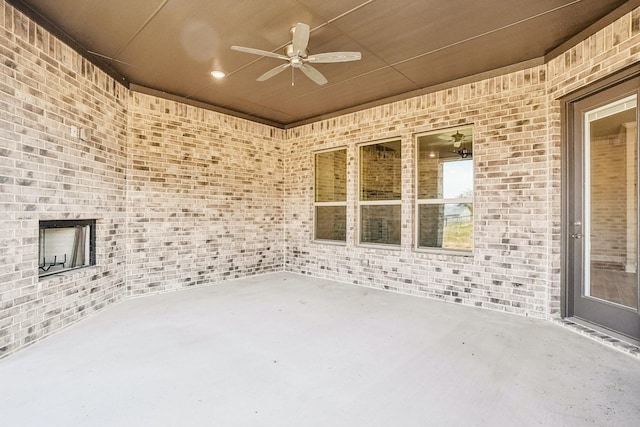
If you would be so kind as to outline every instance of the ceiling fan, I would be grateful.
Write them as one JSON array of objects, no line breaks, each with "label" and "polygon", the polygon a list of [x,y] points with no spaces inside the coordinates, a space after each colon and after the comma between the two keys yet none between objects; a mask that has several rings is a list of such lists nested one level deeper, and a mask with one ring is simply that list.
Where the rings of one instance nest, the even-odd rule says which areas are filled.
[{"label": "ceiling fan", "polygon": [[298,23],[291,30],[293,35],[291,44],[287,45],[284,50],[284,54],[279,54],[268,51],[240,46],[231,46],[231,49],[242,52],[274,58],[283,60],[287,62],[272,69],[257,78],[257,81],[264,81],[275,76],[288,68],[292,68],[292,85],[294,84],[293,77],[293,73],[295,69],[299,69],[310,79],[319,85],[325,85],[328,81],[324,75],[310,64],[321,63],[332,63],[356,61],[361,59],[361,52],[335,52],[323,53],[311,55],[307,48],[310,32],[310,27],[306,24],[302,23]]},{"label": "ceiling fan", "polygon": [[455,153],[464,159],[468,158],[473,156],[471,149],[467,147],[467,142],[472,142],[472,136],[469,132],[469,129],[458,129],[454,134],[450,134],[445,133],[438,135],[438,139],[442,141],[446,141],[446,144],[452,144],[453,148],[452,153]]},{"label": "ceiling fan", "polygon": [[472,136],[465,133],[461,133],[458,129],[454,134],[448,135],[444,134],[438,137],[442,140],[448,141],[452,142],[455,148],[459,148],[463,142],[467,142],[467,138],[469,138]]}]

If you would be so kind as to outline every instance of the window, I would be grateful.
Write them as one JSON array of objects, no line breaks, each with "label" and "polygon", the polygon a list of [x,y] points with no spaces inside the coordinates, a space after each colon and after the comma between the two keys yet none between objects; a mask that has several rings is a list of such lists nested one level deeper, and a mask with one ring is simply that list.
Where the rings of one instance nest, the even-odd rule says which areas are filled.
[{"label": "window", "polygon": [[346,192],[347,188],[346,181],[347,157],[346,149],[315,153],[315,171],[314,236],[315,240],[346,241]]},{"label": "window", "polygon": [[59,220],[55,221],[39,221],[39,276],[41,277],[54,274],[73,269],[95,265],[95,220]]},{"label": "window", "polygon": [[417,247],[422,248],[433,248],[457,251],[471,251],[473,240],[473,136],[471,127],[467,127],[420,135],[417,139]]},{"label": "window", "polygon": [[401,244],[401,140],[392,140],[360,146],[360,186],[359,196],[360,230],[360,243],[399,245]]}]

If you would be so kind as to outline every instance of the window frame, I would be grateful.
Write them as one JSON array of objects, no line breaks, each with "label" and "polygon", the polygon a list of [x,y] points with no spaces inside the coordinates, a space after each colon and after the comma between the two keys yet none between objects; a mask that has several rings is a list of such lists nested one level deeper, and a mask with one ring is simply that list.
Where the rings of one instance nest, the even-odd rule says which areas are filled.
[{"label": "window frame", "polygon": [[[382,248],[394,250],[400,250],[402,245],[402,216],[400,219],[400,243],[394,243],[362,242],[363,229],[362,218],[362,206],[402,206],[402,199],[403,195],[402,186],[403,171],[402,164],[402,149],[403,141],[401,137],[393,137],[384,139],[362,143],[357,145],[358,171],[358,182],[356,202],[357,206],[357,242],[359,246],[366,247]],[[361,151],[363,147],[382,144],[395,141],[399,141],[401,150],[400,183],[400,198],[396,200],[379,200],[365,201],[361,200],[362,190],[363,165]],[[402,215],[402,207],[401,214]]]},{"label": "window frame", "polygon": [[[468,198],[439,198],[419,199],[419,193],[420,151],[420,138],[424,136],[453,132],[470,128],[472,137],[471,152],[474,153],[475,128],[473,123],[455,127],[438,129],[415,134],[414,157],[414,174],[415,178],[414,191],[414,200],[415,204],[414,209],[414,250],[418,252],[469,256],[473,256],[475,251],[475,210],[472,208],[471,219],[471,225],[472,233],[470,250],[452,249],[424,246],[420,246],[420,206],[427,205],[438,205],[468,203],[474,206],[475,184],[475,173],[476,163],[473,161],[472,174],[472,195]],[[447,162],[454,161],[449,159]],[[473,154],[470,159],[473,160]]]},{"label": "window frame", "polygon": [[[312,240],[313,242],[325,244],[330,244],[342,246],[346,245],[347,240],[348,218],[347,199],[348,201],[348,150],[346,146],[341,146],[315,151],[313,153],[313,191]],[[345,151],[345,201],[340,201],[320,202],[316,201],[317,195],[317,172],[316,163],[318,154],[328,153],[341,150]],[[345,240],[323,239],[317,237],[317,207],[344,207],[345,211]]]}]

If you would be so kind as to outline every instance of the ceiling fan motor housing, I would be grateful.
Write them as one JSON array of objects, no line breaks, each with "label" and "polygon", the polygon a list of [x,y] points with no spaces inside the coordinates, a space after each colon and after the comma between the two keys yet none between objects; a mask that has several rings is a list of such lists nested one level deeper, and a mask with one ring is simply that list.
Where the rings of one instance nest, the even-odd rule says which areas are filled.
[{"label": "ceiling fan motor housing", "polygon": [[294,52],[292,43],[290,44],[285,47],[284,52],[286,56],[290,58],[298,56],[301,58],[306,58],[310,55],[308,54],[310,53],[308,49],[306,49],[298,55]]}]

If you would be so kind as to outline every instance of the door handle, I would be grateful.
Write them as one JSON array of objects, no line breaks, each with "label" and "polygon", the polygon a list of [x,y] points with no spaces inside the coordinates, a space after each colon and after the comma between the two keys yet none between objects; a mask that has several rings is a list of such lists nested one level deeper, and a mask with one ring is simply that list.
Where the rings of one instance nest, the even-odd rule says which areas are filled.
[{"label": "door handle", "polygon": [[571,237],[575,239],[580,239],[584,236],[578,231],[581,231],[582,227],[582,222],[580,221],[575,221],[573,225],[574,225],[574,230],[575,230],[574,234],[570,234]]}]

